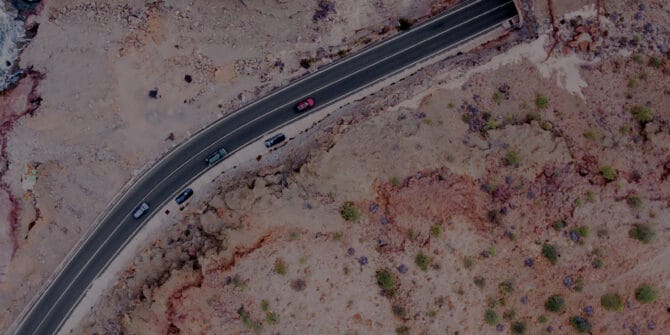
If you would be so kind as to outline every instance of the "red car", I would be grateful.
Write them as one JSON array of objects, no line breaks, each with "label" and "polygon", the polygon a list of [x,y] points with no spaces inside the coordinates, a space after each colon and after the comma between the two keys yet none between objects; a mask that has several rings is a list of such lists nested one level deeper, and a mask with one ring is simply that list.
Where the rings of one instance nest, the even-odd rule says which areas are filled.
[{"label": "red car", "polygon": [[313,107],[315,103],[313,98],[307,98],[307,99],[301,102],[295,106],[295,110],[298,112],[303,112]]}]

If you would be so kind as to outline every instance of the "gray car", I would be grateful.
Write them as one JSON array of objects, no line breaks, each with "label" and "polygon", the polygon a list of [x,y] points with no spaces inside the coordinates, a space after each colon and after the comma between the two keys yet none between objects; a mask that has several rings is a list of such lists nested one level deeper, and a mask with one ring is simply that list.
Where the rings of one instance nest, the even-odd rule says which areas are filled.
[{"label": "gray car", "polygon": [[144,215],[149,209],[150,208],[148,204],[145,202],[143,202],[137,207],[133,213],[133,215],[134,219],[138,219]]}]

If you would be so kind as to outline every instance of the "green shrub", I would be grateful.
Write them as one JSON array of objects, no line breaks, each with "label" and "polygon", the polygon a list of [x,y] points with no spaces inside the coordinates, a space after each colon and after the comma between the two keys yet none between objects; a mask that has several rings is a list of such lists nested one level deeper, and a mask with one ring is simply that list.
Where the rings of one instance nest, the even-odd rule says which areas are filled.
[{"label": "green shrub", "polygon": [[642,55],[638,54],[636,54],[632,56],[633,61],[639,64],[643,64],[644,63],[644,59]]},{"label": "green shrub", "polygon": [[265,312],[267,312],[269,309],[269,302],[266,300],[262,300],[261,303],[261,310]]},{"label": "green shrub", "polygon": [[550,312],[557,313],[561,314],[560,313],[564,312],[565,308],[565,302],[564,298],[560,295],[551,295],[547,300],[544,305],[546,310]]},{"label": "green shrub", "polygon": [[513,309],[509,309],[503,313],[503,319],[510,321],[515,318],[516,315],[516,311]]},{"label": "green shrub", "polygon": [[649,66],[656,68],[660,68],[662,65],[662,61],[660,58],[653,56],[649,58],[649,63],[648,61]]},{"label": "green shrub", "polygon": [[553,229],[557,231],[560,231],[565,228],[566,224],[565,220],[556,220],[552,225]]},{"label": "green shrub", "polygon": [[600,174],[608,181],[612,181],[616,179],[617,177],[617,171],[613,168],[610,166],[602,166],[600,169]]},{"label": "green shrub", "polygon": [[657,300],[658,296],[658,294],[654,287],[648,284],[643,284],[638,287],[635,292],[635,299],[642,303],[652,303]]},{"label": "green shrub", "polygon": [[287,272],[287,265],[281,258],[277,258],[275,261],[274,266],[274,272],[280,275],[285,275]]},{"label": "green shrub", "polygon": [[484,318],[485,321],[488,325],[495,326],[500,322],[500,318],[498,314],[492,309],[488,309],[485,311]]},{"label": "green shrub", "polygon": [[653,228],[647,224],[636,224],[629,232],[629,236],[640,241],[645,244],[651,243],[655,237],[655,232]]},{"label": "green shrub", "polygon": [[545,315],[540,315],[538,318],[538,322],[540,323],[544,323],[548,322],[548,317]]},{"label": "green shrub", "polygon": [[603,266],[603,262],[602,259],[598,258],[597,258],[593,260],[592,265],[595,269],[598,269],[602,267]]},{"label": "green shrub", "polygon": [[266,315],[266,320],[269,325],[273,325],[277,323],[279,319],[279,317],[277,313],[273,312],[268,312]]},{"label": "green shrub", "polygon": [[650,108],[642,106],[637,105],[632,108],[631,112],[636,121],[643,125],[653,120],[653,114]]},{"label": "green shrub", "polygon": [[570,322],[573,327],[577,332],[581,333],[585,333],[590,332],[592,327],[588,319],[578,316],[574,316],[570,318]]},{"label": "green shrub", "polygon": [[628,82],[628,86],[629,88],[633,88],[637,87],[638,83],[638,81],[634,78],[630,78]]},{"label": "green shrub", "polygon": [[511,326],[512,334],[519,335],[524,334],[526,331],[526,327],[527,329],[526,323],[523,321],[516,321],[511,324]]},{"label": "green shrub", "polygon": [[616,293],[607,293],[602,295],[600,301],[602,307],[606,310],[611,311],[615,311],[619,312],[624,310],[624,301],[622,297]]},{"label": "green shrub", "polygon": [[391,182],[392,186],[397,187],[401,185],[401,184],[400,180],[396,177],[392,177],[391,180]]},{"label": "green shrub", "polygon": [[590,234],[590,231],[588,226],[581,226],[579,227],[578,227],[573,230],[572,231],[576,233],[581,237],[587,238]]},{"label": "green shrub", "polygon": [[430,258],[421,252],[420,253],[416,255],[415,260],[416,265],[424,272],[428,271],[428,267],[430,263]]},{"label": "green shrub", "polygon": [[558,259],[558,252],[555,246],[551,245],[552,244],[544,243],[542,247],[542,254],[546,259],[550,261],[552,265],[557,263]]},{"label": "green shrub", "polygon": [[590,129],[586,131],[583,134],[584,137],[590,140],[596,140],[597,136],[597,134],[592,130]]},{"label": "green shrub", "polygon": [[496,104],[500,105],[503,99],[503,97],[501,93],[497,91],[493,93],[492,99]]},{"label": "green shrub", "polygon": [[377,283],[382,289],[385,295],[391,297],[395,294],[396,286],[396,280],[391,271],[387,269],[381,269],[376,271],[376,275],[375,275]]},{"label": "green shrub", "polygon": [[511,280],[507,280],[502,282],[499,284],[499,291],[503,294],[508,294],[513,292],[514,291],[514,287],[512,282]]},{"label": "green shrub", "polygon": [[638,209],[642,208],[643,204],[643,202],[641,198],[639,196],[635,195],[629,195],[627,199],[627,203],[631,208]]},{"label": "green shrub", "polygon": [[434,237],[438,237],[440,236],[442,232],[442,228],[441,226],[436,224],[431,227],[431,235]]},{"label": "green shrub", "polygon": [[507,152],[505,157],[503,161],[505,166],[509,166],[518,167],[520,164],[521,158],[517,150],[512,149]]},{"label": "green shrub", "polygon": [[539,109],[545,109],[549,104],[549,100],[547,97],[540,94],[537,94],[535,100],[536,107]]},{"label": "green shrub", "polygon": [[340,213],[343,219],[347,221],[355,221],[359,220],[360,216],[360,213],[358,209],[353,202],[348,201],[343,204],[340,210]]}]

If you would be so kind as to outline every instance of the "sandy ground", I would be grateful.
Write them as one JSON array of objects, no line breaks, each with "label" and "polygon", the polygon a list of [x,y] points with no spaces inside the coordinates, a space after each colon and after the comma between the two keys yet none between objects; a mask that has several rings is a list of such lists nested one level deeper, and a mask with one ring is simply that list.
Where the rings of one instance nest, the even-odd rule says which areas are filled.
[{"label": "sandy ground", "polygon": [[[0,328],[5,328],[39,289],[75,243],[87,230],[115,195],[164,152],[207,124],[271,89],[284,84],[365,45],[395,33],[398,18],[424,19],[440,11],[452,1],[417,1],[399,0],[379,1],[362,4],[355,1],[339,1],[335,4],[327,1],[237,1],[159,2],[123,1],[111,3],[47,0],[27,24],[39,24],[37,34],[21,56],[20,67],[31,70],[16,88],[1,97],[3,105],[15,107],[3,109],[2,138],[2,196],[2,216],[7,218],[0,231]],[[301,60],[307,60],[308,70],[301,66]]]},{"label": "sandy ground", "polygon": [[[668,6],[658,1],[616,3],[600,8],[588,1],[565,3],[531,2],[540,29],[538,37],[493,57],[483,57],[495,44],[417,73],[334,113],[283,147],[237,169],[241,170],[219,178],[217,191],[195,200],[140,252],[75,333],[262,334],[291,333],[360,334],[573,334],[587,325],[591,334],[664,334],[670,327],[670,111],[670,63],[668,59]],[[544,306],[551,295],[559,295],[565,306],[557,314]],[[635,293],[643,285],[651,285],[657,297],[646,303]],[[633,237],[640,226],[649,228],[651,238],[642,241]],[[620,301],[610,305],[602,302],[607,295],[617,295]],[[552,34],[550,11],[555,17],[556,35]]]}]

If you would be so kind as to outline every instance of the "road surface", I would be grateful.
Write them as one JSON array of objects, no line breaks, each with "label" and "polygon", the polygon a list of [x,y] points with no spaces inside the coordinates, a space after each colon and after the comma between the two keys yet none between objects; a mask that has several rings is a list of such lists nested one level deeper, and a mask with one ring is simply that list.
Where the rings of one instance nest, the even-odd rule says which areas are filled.
[{"label": "road surface", "polygon": [[[71,256],[68,262],[41,295],[27,310],[15,330],[15,334],[56,334],[93,281],[108,265],[145,222],[165,204],[173,199],[187,185],[208,169],[204,161],[209,154],[221,147],[231,153],[253,142],[269,135],[272,130],[304,116],[293,111],[294,103],[308,97],[314,97],[317,108],[332,103],[380,80],[439,53],[457,46],[489,31],[518,14],[512,0],[469,0],[436,18],[385,41],[371,46],[269,95],[216,122],[173,150],[146,173],[109,209],[97,227]],[[139,221],[132,218],[133,208],[145,201],[152,207]]]}]

